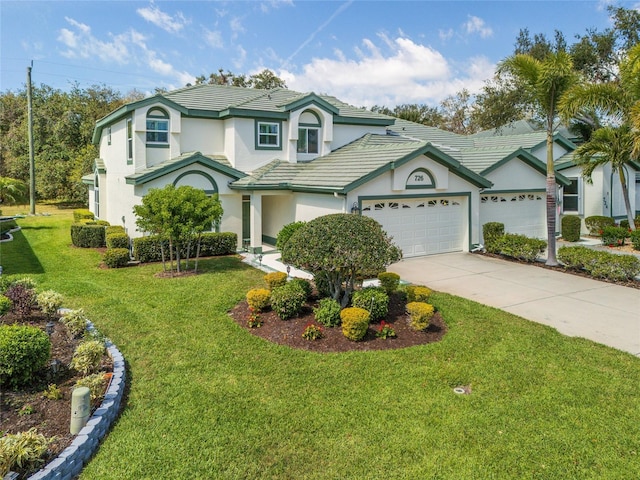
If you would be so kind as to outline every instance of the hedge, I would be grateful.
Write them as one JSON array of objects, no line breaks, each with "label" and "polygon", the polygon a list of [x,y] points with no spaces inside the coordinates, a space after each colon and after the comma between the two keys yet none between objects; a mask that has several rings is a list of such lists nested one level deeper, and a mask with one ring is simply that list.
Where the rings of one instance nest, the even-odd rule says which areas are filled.
[{"label": "hedge", "polygon": [[[107,233],[106,238],[106,248],[120,248],[129,249],[129,236],[125,233]],[[112,228],[111,226],[106,228]]]},{"label": "hedge", "polygon": [[526,237],[525,235],[517,234],[505,234],[496,241],[496,250],[501,254],[523,260],[529,262],[535,261],[539,255],[543,253],[546,247],[546,241],[538,239]]},{"label": "hedge", "polygon": [[99,248],[105,246],[105,228],[103,225],[93,224],[75,223],[71,225],[71,241],[74,246],[84,248]]},{"label": "hedge", "polygon": [[[237,248],[237,234],[229,232],[210,232],[202,234],[201,238],[200,257],[227,255],[235,253]],[[158,262],[162,260],[159,236],[149,236],[147,237],[139,237],[133,239],[133,254],[135,259],[143,263],[154,262]],[[165,250],[166,260],[168,260],[168,242],[165,241]],[[194,245],[190,254],[192,258],[196,256],[195,245]],[[186,245],[185,248],[181,253],[182,258],[186,257]]]},{"label": "hedge", "polygon": [[500,222],[489,222],[483,225],[483,232],[484,246],[487,252],[492,253],[497,253],[496,243],[504,234],[504,224]]},{"label": "hedge", "polygon": [[83,220],[94,220],[95,218],[94,214],[89,210],[87,209],[76,209],[73,213],[74,222],[77,223],[82,221]]},{"label": "hedge", "polygon": [[590,235],[595,236],[600,236],[602,230],[606,227],[615,226],[615,222],[613,218],[604,216],[590,216],[585,218],[585,226],[589,229]]},{"label": "hedge", "polygon": [[567,215],[562,218],[561,222],[562,228],[562,236],[565,241],[572,242],[576,242],[580,240],[581,220],[579,216],[575,215]]}]

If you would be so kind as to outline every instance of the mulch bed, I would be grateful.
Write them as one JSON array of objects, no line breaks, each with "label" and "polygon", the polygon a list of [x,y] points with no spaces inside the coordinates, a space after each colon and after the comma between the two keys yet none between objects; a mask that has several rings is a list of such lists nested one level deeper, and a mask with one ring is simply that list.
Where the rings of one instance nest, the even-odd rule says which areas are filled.
[{"label": "mulch bed", "polygon": [[[16,390],[8,388],[0,388],[0,432],[5,433],[19,433],[34,428],[47,438],[55,437],[55,441],[49,446],[49,454],[44,463],[48,462],[69,446],[76,436],[70,434],[71,396],[73,386],[82,376],[68,367],[75,348],[81,339],[70,339],[64,324],[54,319],[54,330],[51,336],[51,358],[61,361],[58,371],[55,375],[49,366],[43,369],[36,377],[32,383]],[[10,325],[15,323],[37,327],[43,330],[49,320],[39,312],[34,312],[30,317],[17,317],[10,313],[0,318],[0,324]],[[44,398],[43,393],[50,384],[56,384],[62,392],[63,398],[59,400]],[[100,369],[105,372],[112,372],[112,362],[106,354]],[[92,406],[92,410],[98,407],[102,399],[98,399]],[[21,409],[25,408],[32,413],[25,414]]]},{"label": "mulch bed", "polygon": [[409,326],[408,317],[405,312],[405,303],[400,295],[395,294],[390,297],[389,314],[384,320],[393,327],[398,337],[384,339],[375,337],[381,323],[377,322],[371,324],[364,339],[357,342],[348,340],[343,334],[340,326],[330,328],[322,326],[323,332],[323,337],[316,340],[307,340],[302,337],[302,333],[310,322],[319,325],[315,320],[313,309],[317,304],[317,299],[313,298],[303,309],[302,313],[297,317],[287,320],[282,320],[271,310],[261,313],[260,317],[263,321],[263,326],[254,328],[249,328],[247,323],[250,313],[247,302],[243,301],[236,305],[228,314],[243,328],[255,335],[271,342],[296,348],[318,352],[328,352],[361,351],[395,349],[430,343],[440,341],[447,331],[447,327],[439,312],[435,313],[427,330],[423,331],[415,331]]}]

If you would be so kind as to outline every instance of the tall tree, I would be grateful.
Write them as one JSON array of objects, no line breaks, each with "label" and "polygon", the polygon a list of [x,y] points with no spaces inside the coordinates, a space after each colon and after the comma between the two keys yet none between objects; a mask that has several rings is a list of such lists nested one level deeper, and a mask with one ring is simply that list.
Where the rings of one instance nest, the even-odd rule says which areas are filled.
[{"label": "tall tree", "polygon": [[[274,72],[268,69],[264,69],[259,73],[251,75],[248,77],[244,74],[235,74],[227,70],[220,68],[217,73],[213,72],[206,78],[203,74],[195,78],[195,85],[209,84],[210,85],[222,85],[261,89],[287,88],[285,81],[277,76]],[[189,82],[186,86],[193,86]]]},{"label": "tall tree", "polygon": [[578,82],[578,77],[573,68],[573,64],[570,55],[563,51],[550,53],[541,61],[529,55],[518,54],[504,60],[499,67],[500,71],[515,77],[526,93],[531,112],[543,122],[546,132],[547,153],[546,158],[547,171],[546,190],[547,229],[548,252],[546,265],[557,265],[556,250],[556,182],[553,153],[554,133],[558,125],[558,105],[562,97],[569,89]]}]

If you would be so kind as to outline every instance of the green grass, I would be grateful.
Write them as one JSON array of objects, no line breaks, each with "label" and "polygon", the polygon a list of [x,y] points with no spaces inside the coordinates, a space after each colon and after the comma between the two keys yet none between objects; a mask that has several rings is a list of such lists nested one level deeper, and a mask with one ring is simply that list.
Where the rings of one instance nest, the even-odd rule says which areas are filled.
[{"label": "green grass", "polygon": [[[68,215],[20,219],[24,234],[12,245],[0,244],[1,261],[7,272],[32,275],[42,288],[52,288],[64,294],[70,307],[83,307],[100,330],[111,338],[126,357],[131,388],[122,416],[82,474],[81,479],[348,479],[538,479],[640,479],[640,395],[640,359],[585,340],[561,336],[555,330],[476,303],[444,294],[435,294],[432,301],[441,311],[450,329],[441,343],[390,351],[318,354],[270,344],[239,327],[225,314],[249,289],[262,283],[263,273],[247,267],[233,257],[201,261],[201,276],[169,279],[154,278],[159,265],[113,270],[97,269],[101,256],[94,251],[70,248],[69,226],[72,218]],[[458,385],[471,385],[471,395],[457,395],[451,390]]]}]

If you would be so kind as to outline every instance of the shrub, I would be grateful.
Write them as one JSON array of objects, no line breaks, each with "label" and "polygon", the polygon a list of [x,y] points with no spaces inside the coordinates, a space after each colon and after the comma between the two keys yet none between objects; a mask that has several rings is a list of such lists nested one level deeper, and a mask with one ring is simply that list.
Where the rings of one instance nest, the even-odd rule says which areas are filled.
[{"label": "shrub", "polygon": [[16,325],[0,326],[0,385],[7,384],[13,387],[30,382],[37,371],[44,367],[49,358],[51,345],[49,338],[45,332],[36,327]]},{"label": "shrub", "polygon": [[563,239],[569,242],[576,242],[580,240],[581,220],[579,216],[575,215],[567,215],[563,217],[561,222],[562,226],[562,235]]},{"label": "shrub", "polygon": [[283,286],[287,283],[287,274],[283,272],[271,272],[264,276],[265,281],[269,290],[273,290],[276,288]]},{"label": "shrub", "polygon": [[201,235],[200,244],[200,256],[217,256],[234,254],[237,249],[237,236],[235,233],[227,232],[208,232]]},{"label": "shrub", "polygon": [[4,295],[12,301],[12,308],[15,313],[21,316],[25,316],[29,315],[36,304],[36,293],[34,289],[27,286],[25,284],[16,282],[9,286],[5,292]]},{"label": "shrub", "polygon": [[561,246],[557,252],[557,258],[564,264],[566,268],[573,269],[583,269],[585,265],[594,255],[594,250],[584,246]]},{"label": "shrub", "polygon": [[284,226],[277,235],[276,244],[276,249],[281,250],[293,234],[300,228],[307,223],[303,221],[296,221],[288,224]]},{"label": "shrub", "polygon": [[90,340],[82,343],[76,347],[70,365],[70,367],[82,374],[84,376],[96,371],[99,367],[105,351],[105,346],[103,342],[96,340]]},{"label": "shrub", "polygon": [[107,248],[104,254],[103,258],[103,262],[110,268],[119,268],[126,267],[130,260],[129,248]]},{"label": "shrub", "polygon": [[270,297],[271,293],[268,289],[258,288],[249,291],[246,295],[246,299],[249,307],[257,311],[263,311],[269,306],[270,302]]},{"label": "shrub", "polygon": [[82,309],[76,310],[70,310],[65,312],[61,318],[60,321],[66,326],[69,336],[73,338],[76,338],[82,335],[86,330],[88,319]]},{"label": "shrub", "polygon": [[12,303],[10,299],[3,295],[1,296],[0,297],[0,316],[4,315],[10,311],[12,307]]},{"label": "shrub", "polygon": [[370,315],[368,311],[364,309],[356,307],[350,307],[342,310],[340,314],[343,335],[348,339],[354,341],[358,341],[365,337],[368,328]]},{"label": "shrub", "polygon": [[406,287],[407,298],[407,302],[427,302],[429,298],[433,291],[427,287],[418,285],[410,285]]},{"label": "shrub", "polygon": [[370,315],[370,321],[377,321],[386,317],[388,313],[389,297],[381,288],[366,288],[353,293],[352,302],[353,307],[358,307],[369,311]]},{"label": "shrub", "polygon": [[89,388],[90,392],[90,398],[92,402],[104,395],[106,386],[106,379],[104,373],[96,373],[94,374],[88,375],[80,379],[74,384],[74,388],[85,387]]},{"label": "shrub", "polygon": [[496,246],[497,240],[501,238],[504,234],[504,224],[500,222],[488,222],[483,225],[483,232],[484,246],[487,252],[492,253],[497,253]]},{"label": "shrub", "polygon": [[27,472],[35,470],[40,464],[44,463],[44,459],[49,447],[49,444],[53,442],[54,438],[47,439],[44,435],[38,433],[34,427],[26,431],[14,434],[6,433],[0,439],[0,477],[4,477],[9,471],[16,470]]},{"label": "shrub", "polygon": [[434,306],[427,303],[421,302],[411,302],[406,305],[406,310],[410,317],[410,326],[417,331],[425,330],[429,325],[430,321],[434,314]]},{"label": "shrub", "polygon": [[378,275],[378,280],[380,281],[380,285],[385,291],[389,296],[396,291],[399,285],[400,277],[398,274],[391,272],[383,272]]},{"label": "shrub", "polygon": [[112,226],[107,226],[105,229],[105,236],[108,236],[114,234],[126,234],[126,231],[124,227],[119,225],[116,225]]},{"label": "shrub", "polygon": [[324,298],[319,301],[318,307],[314,308],[315,319],[324,326],[331,327],[337,326],[340,322],[340,316],[341,308],[339,303],[335,300],[331,298]]},{"label": "shrub", "polygon": [[[17,222],[14,220],[6,220],[0,223],[0,234],[5,234],[18,227]],[[1,211],[0,214],[1,216]]]},{"label": "shrub", "polygon": [[584,267],[594,278],[603,278],[613,281],[624,281],[631,280],[640,273],[640,259],[633,255],[622,255],[605,252],[597,252],[593,259]]},{"label": "shrub", "polygon": [[[129,236],[125,233],[106,233],[106,248],[120,248],[129,249]],[[106,228],[112,228],[111,226]]]},{"label": "shrub", "polygon": [[[158,236],[148,236],[146,237],[138,237],[133,239],[133,253],[135,260],[143,263],[158,262],[162,260],[161,247],[161,242]],[[168,244],[166,242],[165,255],[168,255]]]},{"label": "shrub", "polygon": [[[200,257],[226,255],[236,253],[237,243],[237,234],[228,232],[206,232],[201,235],[200,242]],[[158,262],[162,260],[161,247],[161,239],[157,236],[148,236],[146,237],[138,237],[133,239],[133,255],[136,260],[143,263]],[[180,252],[182,258],[186,258],[186,249],[187,245],[185,243],[184,250]],[[168,260],[168,242],[165,241],[165,254]],[[195,255],[195,246],[192,245],[191,255]]]},{"label": "shrub", "polygon": [[297,316],[301,311],[306,299],[305,293],[300,286],[294,283],[288,283],[284,285],[273,289],[270,296],[272,310],[283,320],[285,320]]},{"label": "shrub", "polygon": [[89,220],[93,221],[95,218],[94,214],[89,210],[87,209],[76,209],[73,213],[73,218],[76,223],[80,222],[84,220]]},{"label": "shrub", "polygon": [[507,233],[497,240],[495,245],[498,252],[504,255],[530,262],[535,261],[538,256],[543,253],[546,247],[546,241],[538,239],[526,237],[525,235],[517,234],[511,234]]},{"label": "shrub", "polygon": [[312,288],[310,283],[308,280],[301,278],[294,278],[289,281],[289,283],[291,283],[298,284],[302,289],[305,293],[306,297],[308,298],[311,296],[312,292]]},{"label": "shrub", "polygon": [[630,233],[630,240],[634,250],[640,250],[640,230],[635,230]]},{"label": "shrub", "polygon": [[[624,219],[620,221],[620,227],[622,227],[628,230],[629,230],[630,227],[628,219]],[[638,214],[634,219],[634,224],[636,229],[640,229],[640,214]]]},{"label": "shrub", "polygon": [[36,295],[36,301],[39,307],[46,316],[50,318],[56,315],[58,310],[62,306],[63,300],[63,295],[51,290],[47,290],[40,293]]},{"label": "shrub", "polygon": [[320,298],[329,297],[331,296],[330,285],[328,278],[324,272],[320,272],[315,275],[313,279],[316,289],[317,293]]},{"label": "shrub", "polygon": [[104,225],[75,223],[71,225],[71,241],[74,246],[82,248],[99,248],[105,246],[105,229]]},{"label": "shrub", "polygon": [[605,227],[602,231],[602,244],[610,246],[619,246],[624,245],[625,238],[629,237],[628,236],[628,232],[625,228],[613,226],[608,226],[610,227]]},{"label": "shrub", "polygon": [[303,338],[311,341],[319,339],[323,337],[323,332],[321,327],[310,322],[306,325],[302,335]]},{"label": "shrub", "polygon": [[600,236],[605,227],[611,226],[615,226],[615,221],[613,218],[604,216],[591,216],[585,218],[585,224],[591,236]]}]

